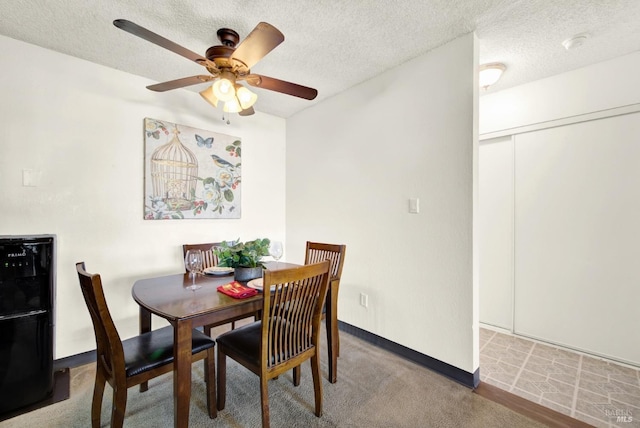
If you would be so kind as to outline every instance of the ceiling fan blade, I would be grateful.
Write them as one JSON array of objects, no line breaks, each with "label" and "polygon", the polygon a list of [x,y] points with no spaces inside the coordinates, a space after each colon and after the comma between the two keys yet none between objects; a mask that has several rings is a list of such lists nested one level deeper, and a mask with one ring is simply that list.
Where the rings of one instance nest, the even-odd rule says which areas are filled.
[{"label": "ceiling fan blade", "polygon": [[236,48],[231,57],[243,62],[249,69],[267,54],[284,41],[284,35],[275,27],[265,22],[260,22],[252,31]]},{"label": "ceiling fan blade", "polygon": [[170,90],[193,85],[210,81],[215,79],[215,76],[198,75],[160,83],[152,85],[147,86],[147,89],[159,92],[162,92]]},{"label": "ceiling fan blade", "polygon": [[270,90],[294,96],[310,100],[315,99],[318,93],[316,89],[289,82],[265,76],[254,74],[246,76],[246,82],[250,85],[256,87]]},{"label": "ceiling fan blade", "polygon": [[148,41],[169,50],[197,63],[203,65],[207,64],[207,59],[198,54],[179,45],[174,42],[167,39],[130,21],[123,19],[116,19],[112,23],[117,27],[132,34]]},{"label": "ceiling fan blade", "polygon": [[241,116],[249,116],[254,114],[255,112],[255,111],[252,106],[248,108],[243,110],[238,113],[240,117]]}]

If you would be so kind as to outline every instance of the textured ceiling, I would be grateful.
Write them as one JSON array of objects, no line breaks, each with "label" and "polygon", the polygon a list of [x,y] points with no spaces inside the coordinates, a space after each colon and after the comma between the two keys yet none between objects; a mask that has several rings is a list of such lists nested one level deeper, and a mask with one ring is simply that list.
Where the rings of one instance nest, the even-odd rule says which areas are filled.
[{"label": "textured ceiling", "polygon": [[[235,28],[242,40],[260,21],[268,22],[284,32],[285,41],[252,68],[253,72],[316,88],[320,93],[315,100],[309,101],[260,89],[255,110],[286,118],[299,111],[471,31],[476,31],[480,48],[480,63],[503,62],[508,68],[501,80],[488,91],[496,91],[640,50],[640,0],[358,0],[319,0],[311,1],[277,0],[160,0],[149,2],[122,0],[3,0],[0,4],[0,34],[160,82],[206,73],[205,69],[182,57],[114,27],[112,21],[123,17],[202,55],[209,46],[219,44],[215,33],[219,27]],[[587,32],[590,36],[584,46],[568,51],[562,47],[562,41],[574,35]],[[198,85],[184,90],[201,91],[206,86]]]}]

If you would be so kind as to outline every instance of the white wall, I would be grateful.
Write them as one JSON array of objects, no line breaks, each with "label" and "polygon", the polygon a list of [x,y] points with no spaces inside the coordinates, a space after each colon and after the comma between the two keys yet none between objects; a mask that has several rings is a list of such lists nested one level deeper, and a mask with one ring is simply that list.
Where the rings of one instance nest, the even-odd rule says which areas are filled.
[{"label": "white wall", "polygon": [[[481,190],[481,211],[496,200],[513,201],[513,213],[500,224],[483,225],[481,301],[481,321],[496,325],[491,321],[511,308],[496,308],[495,302],[502,297],[495,288],[497,282],[512,276],[514,332],[640,366],[640,346],[633,340],[640,316],[631,306],[640,299],[634,247],[640,237],[640,225],[637,214],[640,209],[640,175],[637,165],[640,137],[638,122],[640,107],[640,53],[636,53],[480,98],[481,127],[486,133],[480,147],[481,176],[493,176]],[[493,260],[490,284],[485,284],[484,260]],[[499,242],[510,236],[513,252]],[[494,206],[494,216],[504,217],[505,212]],[[514,154],[506,157],[496,156],[498,152]],[[513,180],[513,186],[505,186],[504,180]]]},{"label": "white wall", "polygon": [[[287,121],[287,230],[288,260],[303,260],[305,240],[347,244],[347,250],[339,298],[339,318],[348,323],[472,373],[478,366],[476,290],[477,266],[474,262],[473,222],[476,176],[477,126],[477,92],[474,88],[476,63],[475,37],[469,34],[301,112]],[[408,214],[408,198],[420,198],[420,214]],[[359,305],[359,293],[368,294],[368,309]]]},{"label": "white wall", "polygon": [[[138,309],[130,294],[132,283],[140,278],[184,271],[180,244],[263,237],[285,240],[285,120],[258,112],[252,117],[235,117],[229,126],[220,121],[221,114],[206,104],[196,92],[181,90],[159,94],[144,89],[151,81],[0,36],[2,78],[0,82],[0,191],[3,207],[0,235],[54,233],[58,236],[56,346],[56,359],[95,348],[92,326],[78,286],[75,262],[85,260],[89,271],[101,273],[112,314],[123,338],[136,334]],[[143,221],[143,117],[149,117],[241,137],[243,147],[242,218],[238,220],[183,220]],[[36,187],[22,187],[22,169],[41,171],[41,184]],[[194,65],[194,73],[201,69]]]}]

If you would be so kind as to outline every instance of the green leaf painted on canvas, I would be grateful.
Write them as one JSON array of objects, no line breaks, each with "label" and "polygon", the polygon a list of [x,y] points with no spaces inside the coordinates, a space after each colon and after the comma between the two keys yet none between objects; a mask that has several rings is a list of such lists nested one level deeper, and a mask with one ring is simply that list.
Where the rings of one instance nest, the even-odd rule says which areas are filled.
[{"label": "green leaf painted on canvas", "polygon": [[227,188],[224,192],[224,196],[225,198],[228,202],[232,202],[234,199],[234,194],[232,190],[228,189]]}]

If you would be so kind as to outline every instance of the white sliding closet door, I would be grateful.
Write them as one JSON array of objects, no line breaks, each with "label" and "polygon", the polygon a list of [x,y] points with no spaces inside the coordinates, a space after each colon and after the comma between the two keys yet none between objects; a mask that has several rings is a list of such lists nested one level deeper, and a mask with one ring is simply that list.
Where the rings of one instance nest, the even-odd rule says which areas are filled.
[{"label": "white sliding closet door", "polygon": [[514,177],[513,164],[514,148],[511,136],[482,141],[479,148],[479,231],[480,281],[479,291],[480,301],[479,321],[483,323],[503,328],[511,331],[513,326],[513,251]]},{"label": "white sliding closet door", "polygon": [[515,332],[532,337],[640,365],[640,342],[638,334],[640,327],[640,113],[635,113],[515,135]]}]

